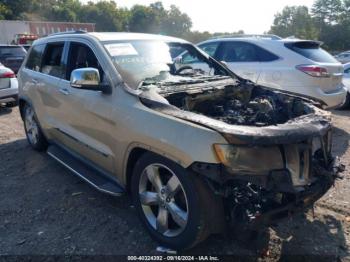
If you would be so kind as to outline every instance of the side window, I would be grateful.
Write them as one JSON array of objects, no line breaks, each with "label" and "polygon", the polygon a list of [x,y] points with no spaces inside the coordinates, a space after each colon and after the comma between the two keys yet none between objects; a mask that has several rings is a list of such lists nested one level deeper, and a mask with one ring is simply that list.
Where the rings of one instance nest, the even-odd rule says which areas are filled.
[{"label": "side window", "polygon": [[[219,42],[210,42],[212,43],[207,43],[199,45],[198,47],[208,54],[208,55],[213,56],[219,44]],[[182,57],[182,63],[185,64],[196,63],[200,63],[201,61],[197,60],[199,59],[186,52]]]},{"label": "side window", "polygon": [[257,49],[257,54],[260,62],[269,62],[274,61],[279,59],[280,58],[276,55],[264,49],[257,46],[254,47]]},{"label": "side window", "polygon": [[209,55],[212,56],[214,56],[215,53],[219,44],[219,42],[210,42],[212,43],[208,43],[197,46]]},{"label": "side window", "polygon": [[259,61],[258,52],[255,45],[249,44],[251,43],[239,42],[224,42],[222,48],[220,48],[220,52],[218,55],[218,59],[222,61],[229,62],[257,62]]},{"label": "side window", "polygon": [[345,74],[350,74],[350,67],[346,69],[344,71]]},{"label": "side window", "polygon": [[42,54],[46,45],[42,44],[41,45],[37,45],[32,48],[28,57],[25,67],[28,69],[39,72],[41,67],[41,62]]},{"label": "side window", "polygon": [[89,67],[98,69],[100,74],[100,78],[103,79],[103,71],[95,55],[91,49],[87,45],[80,43],[75,42],[71,42],[70,45],[68,56],[68,62],[67,67],[66,80],[70,80],[71,72],[76,69]]},{"label": "side window", "polygon": [[62,56],[64,45],[64,43],[48,43],[44,53],[41,71],[42,73],[46,74],[60,78],[64,78],[65,74],[65,69],[62,63]]}]

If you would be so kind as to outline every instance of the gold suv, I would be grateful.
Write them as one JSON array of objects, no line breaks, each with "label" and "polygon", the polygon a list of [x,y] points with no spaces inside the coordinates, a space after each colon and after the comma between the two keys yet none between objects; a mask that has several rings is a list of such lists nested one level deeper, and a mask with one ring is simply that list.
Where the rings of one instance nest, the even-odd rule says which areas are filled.
[{"label": "gold suv", "polygon": [[[141,220],[151,235],[164,246],[176,249],[188,248],[205,239],[209,234],[222,232],[229,225],[247,228],[258,228],[268,225],[273,221],[309,207],[328,190],[341,170],[341,166],[331,154],[331,126],[329,114],[321,109],[317,102],[296,95],[259,86],[236,75],[223,64],[209,56],[187,41],[166,36],[128,33],[98,33],[69,32],[52,35],[35,41],[18,74],[20,110],[29,144],[36,150],[45,150],[53,158],[100,191],[118,196],[130,191]],[[186,51],[193,60],[204,62],[209,70],[194,69],[189,61],[184,62],[177,56]]]}]

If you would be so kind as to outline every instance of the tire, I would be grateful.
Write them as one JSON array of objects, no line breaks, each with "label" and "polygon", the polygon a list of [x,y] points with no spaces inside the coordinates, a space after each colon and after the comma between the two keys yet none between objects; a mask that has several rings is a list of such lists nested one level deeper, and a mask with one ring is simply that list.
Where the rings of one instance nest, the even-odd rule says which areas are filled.
[{"label": "tire", "polygon": [[346,99],[343,105],[337,109],[345,110],[343,109],[348,109],[350,106],[350,94],[348,91],[346,98]]},{"label": "tire", "polygon": [[[187,249],[206,239],[209,234],[211,228],[208,223],[208,217],[207,213],[213,211],[208,209],[212,194],[203,181],[174,162],[161,156],[149,152],[142,155],[135,165],[131,182],[131,191],[134,204],[142,222],[152,237],[163,246],[177,250]],[[170,190],[175,188],[178,190]],[[215,221],[210,222],[215,224]]]},{"label": "tire", "polygon": [[28,143],[30,144],[32,148],[38,151],[42,151],[46,150],[48,145],[47,141],[42,132],[38,121],[33,108],[28,104],[26,104],[23,109],[23,115],[24,127]]}]

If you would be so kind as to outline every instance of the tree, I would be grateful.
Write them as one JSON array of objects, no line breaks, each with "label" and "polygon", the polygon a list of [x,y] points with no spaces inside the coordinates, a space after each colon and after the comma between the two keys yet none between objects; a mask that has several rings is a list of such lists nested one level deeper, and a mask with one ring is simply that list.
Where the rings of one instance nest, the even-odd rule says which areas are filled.
[{"label": "tree", "polygon": [[312,11],[312,15],[316,22],[319,32],[319,39],[324,42],[324,47],[334,50],[341,50],[348,49],[350,42],[350,20],[349,16],[350,2],[349,0],[316,0],[313,6]]},{"label": "tree", "polygon": [[269,33],[278,35],[282,37],[294,36],[299,38],[308,39],[317,39],[318,35],[318,31],[315,25],[315,22],[311,16],[307,7],[305,6],[286,6],[281,12],[276,14],[274,20],[273,24],[270,29]]},{"label": "tree", "polygon": [[96,23],[96,31],[123,31],[126,29],[127,25],[128,14],[127,14],[125,9],[116,8],[118,7],[114,1],[101,1],[97,3],[90,2],[86,5],[83,5],[80,9],[78,17],[79,17],[78,21],[83,22]]},{"label": "tree", "polygon": [[1,16],[5,19],[11,20],[22,19],[23,17],[23,13],[31,9],[33,4],[33,0],[1,0],[0,7],[0,16]]},{"label": "tree", "polygon": [[169,12],[168,10],[166,14],[166,18],[162,23],[162,27],[164,32],[169,35],[176,36],[180,37],[189,32],[192,26],[192,22],[190,18],[187,14],[183,13],[179,10],[179,8],[174,5],[172,5],[171,4]]},{"label": "tree", "polygon": [[339,22],[339,19],[341,14],[343,10],[343,4],[341,0],[316,0],[314,4],[313,3],[312,11],[314,18],[318,21],[322,23],[329,24],[335,24]]},{"label": "tree", "polygon": [[11,12],[8,8],[8,7],[3,4],[0,4],[0,20],[6,19],[10,13]]},{"label": "tree", "polygon": [[131,9],[130,11],[130,15],[129,26],[130,31],[134,32],[157,33],[157,34],[161,33],[161,20],[162,16],[160,14],[159,9],[154,6],[153,6],[134,5]]}]

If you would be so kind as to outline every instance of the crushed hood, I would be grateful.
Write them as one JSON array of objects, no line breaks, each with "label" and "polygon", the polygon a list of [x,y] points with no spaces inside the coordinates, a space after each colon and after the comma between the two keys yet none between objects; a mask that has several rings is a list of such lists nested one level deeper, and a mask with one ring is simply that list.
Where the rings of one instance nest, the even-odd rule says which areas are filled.
[{"label": "crushed hood", "polygon": [[261,145],[297,143],[318,136],[322,136],[331,129],[330,113],[318,108],[310,102],[300,97],[288,95],[282,92],[272,90],[247,82],[238,81],[223,77],[215,81],[208,81],[192,84],[168,85],[162,84],[157,87],[146,88],[140,95],[141,102],[148,107],[165,114],[198,124],[217,131],[223,135],[229,143],[236,144]]}]

